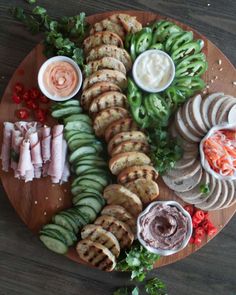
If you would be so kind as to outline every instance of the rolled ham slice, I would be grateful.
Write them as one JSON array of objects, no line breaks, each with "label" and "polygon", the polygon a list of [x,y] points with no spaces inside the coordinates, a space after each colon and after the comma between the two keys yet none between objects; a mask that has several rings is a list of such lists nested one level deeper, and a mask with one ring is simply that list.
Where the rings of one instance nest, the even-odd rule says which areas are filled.
[{"label": "rolled ham slice", "polygon": [[3,141],[1,153],[2,165],[2,170],[8,172],[9,170],[10,163],[11,145],[12,132],[14,128],[14,124],[9,122],[4,122]]},{"label": "rolled ham slice", "polygon": [[18,170],[21,177],[25,179],[26,182],[31,180],[33,179],[32,176],[34,173],[34,168],[31,159],[30,147],[30,143],[29,140],[23,140],[23,141],[20,147],[20,154],[18,166]]},{"label": "rolled ham slice", "polygon": [[67,143],[64,138],[63,140],[62,147],[62,166],[63,168],[61,178],[60,184],[64,183],[62,182],[67,182],[70,175],[69,166],[69,164],[67,160]]},{"label": "rolled ham slice", "polygon": [[18,166],[20,150],[20,147],[23,140],[23,137],[21,131],[17,130],[14,129],[12,132],[11,150],[11,167],[14,171],[14,174],[16,178],[20,178],[20,176],[18,170],[17,171]]},{"label": "rolled ham slice", "polygon": [[34,167],[34,174],[35,178],[40,178],[41,176],[41,169],[43,161],[42,159],[41,152],[41,147],[39,139],[38,133],[36,130],[36,132],[29,134],[29,138],[31,150],[31,155],[32,163]]},{"label": "rolled ham slice", "polygon": [[51,128],[46,126],[45,126],[43,127],[42,128],[42,138],[41,145],[42,155],[43,163],[45,163],[50,160],[51,156]]},{"label": "rolled ham slice", "polygon": [[53,183],[59,183],[62,176],[63,168],[63,129],[63,125],[55,125],[53,128],[53,135],[51,151],[51,160],[48,171],[48,175],[50,175]]}]

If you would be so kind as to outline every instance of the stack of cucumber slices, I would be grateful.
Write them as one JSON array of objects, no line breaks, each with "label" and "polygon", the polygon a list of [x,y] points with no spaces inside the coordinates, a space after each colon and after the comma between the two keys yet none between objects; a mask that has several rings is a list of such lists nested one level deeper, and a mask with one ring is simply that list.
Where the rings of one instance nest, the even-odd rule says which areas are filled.
[{"label": "stack of cucumber slices", "polygon": [[52,223],[44,226],[40,232],[40,239],[49,249],[57,253],[64,254],[68,251],[68,247],[72,246],[77,240],[77,236],[81,228],[87,224],[92,223],[105,205],[105,201],[102,195],[104,189],[110,182],[110,176],[108,166],[103,154],[104,149],[101,142],[95,136],[93,131],[91,119],[87,115],[83,114],[78,100],[73,99],[65,102],[55,104],[52,108],[52,116],[60,121],[64,124],[64,137],[66,140],[70,151],[69,160],[71,165],[71,169],[76,175],[72,183],[72,187],[71,192],[73,196],[72,201],[74,207],[67,209],[56,214],[52,219]]}]

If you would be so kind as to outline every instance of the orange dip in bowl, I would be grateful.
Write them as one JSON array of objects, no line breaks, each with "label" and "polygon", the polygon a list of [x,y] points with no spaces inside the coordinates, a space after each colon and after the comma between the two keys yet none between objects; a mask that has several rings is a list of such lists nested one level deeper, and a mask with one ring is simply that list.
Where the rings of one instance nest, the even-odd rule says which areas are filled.
[{"label": "orange dip in bowl", "polygon": [[59,97],[66,97],[73,93],[79,82],[79,78],[76,70],[72,64],[66,61],[55,61],[48,65],[45,70],[43,74],[43,82],[46,89],[51,95]]}]

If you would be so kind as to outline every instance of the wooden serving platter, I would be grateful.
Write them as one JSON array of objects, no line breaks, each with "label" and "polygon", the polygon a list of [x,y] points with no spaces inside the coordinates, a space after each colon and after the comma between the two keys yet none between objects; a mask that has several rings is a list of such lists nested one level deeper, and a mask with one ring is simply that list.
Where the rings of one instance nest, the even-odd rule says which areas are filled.
[{"label": "wooden serving platter", "polygon": [[[42,225],[50,221],[53,214],[71,205],[70,184],[61,185],[53,185],[49,178],[39,179],[29,183],[25,183],[14,178],[12,171],[7,173],[1,171],[0,175],[3,186],[12,205],[24,223],[36,234]],[[208,85],[204,93],[209,93],[219,91],[236,96],[236,87],[232,84],[236,79],[236,69],[218,48],[203,36],[189,27],[176,21],[175,22],[186,30],[192,30],[197,38],[203,39],[205,43],[204,52],[207,57],[209,68],[204,77]],[[12,103],[11,97],[13,85],[17,82],[21,82],[27,87],[31,87],[37,85],[37,75],[39,68],[45,59],[42,53],[42,45],[39,44],[29,53],[16,70],[9,83],[2,98],[0,106],[0,145],[2,142],[3,121],[17,121],[14,113],[18,106]],[[236,203],[229,208],[215,211],[209,214],[213,222],[217,227],[219,233],[232,217],[236,210]],[[163,257],[156,263],[155,267],[163,266],[184,258],[200,248],[189,244],[187,247],[178,253],[167,257]],[[137,19],[144,25],[158,19],[169,19],[160,15],[148,12],[138,11],[124,11],[122,12],[137,16]],[[181,202],[172,191],[167,188],[159,177],[160,195],[159,200],[176,200]],[[87,18],[88,22],[92,24],[103,19],[118,11],[92,15]],[[81,263],[74,249],[71,249],[67,255],[71,259]],[[206,238],[200,247],[204,246],[210,239]],[[50,123],[55,123],[52,118]]]}]

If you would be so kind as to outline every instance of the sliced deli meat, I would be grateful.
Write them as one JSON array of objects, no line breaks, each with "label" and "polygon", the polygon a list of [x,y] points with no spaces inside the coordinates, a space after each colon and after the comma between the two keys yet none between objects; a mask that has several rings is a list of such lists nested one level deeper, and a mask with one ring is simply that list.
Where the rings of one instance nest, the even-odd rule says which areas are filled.
[{"label": "sliced deli meat", "polygon": [[190,99],[189,106],[189,110],[190,116],[192,120],[194,127],[195,125],[196,130],[202,134],[202,137],[207,131],[207,129],[204,123],[200,109],[201,107],[202,99],[201,95],[196,95],[196,96]]},{"label": "sliced deli meat", "polygon": [[29,138],[31,151],[31,155],[32,163],[34,167],[34,172],[35,178],[40,178],[41,176],[41,171],[43,162],[41,152],[41,147],[39,139],[38,132],[35,132],[31,134],[30,133]]},{"label": "sliced deli meat", "polygon": [[17,168],[18,168],[19,157],[20,153],[20,147],[24,138],[23,139],[22,133],[18,130],[13,129],[12,132],[11,149],[11,167],[14,171],[14,175],[16,178],[20,178],[19,172]]},{"label": "sliced deli meat", "polygon": [[2,170],[7,172],[9,171],[11,152],[11,148],[12,132],[14,128],[14,124],[9,122],[4,122],[3,138],[3,142],[1,152],[2,166]]},{"label": "sliced deli meat", "polygon": [[227,96],[220,96],[216,98],[215,98],[210,105],[209,108],[208,116],[209,122],[211,126],[212,127],[216,125],[217,114],[222,104],[227,98]]},{"label": "sliced deli meat", "polygon": [[51,128],[47,126],[44,126],[42,129],[42,139],[41,143],[42,157],[44,163],[45,163],[50,160],[51,156]]},{"label": "sliced deli meat", "polygon": [[[226,122],[226,123],[234,123],[236,120],[231,120],[231,122],[228,119],[229,114],[231,109],[234,107],[236,108],[236,98],[235,98],[231,96],[227,96],[227,97],[223,103],[221,105],[217,112],[216,117],[216,123],[219,124]],[[236,116],[235,117],[236,119]]]},{"label": "sliced deli meat", "polygon": [[28,140],[23,140],[23,141],[20,148],[20,154],[18,166],[18,170],[21,177],[25,178],[26,183],[27,182],[32,180],[34,176],[34,168],[32,162],[30,150],[30,141]]}]

